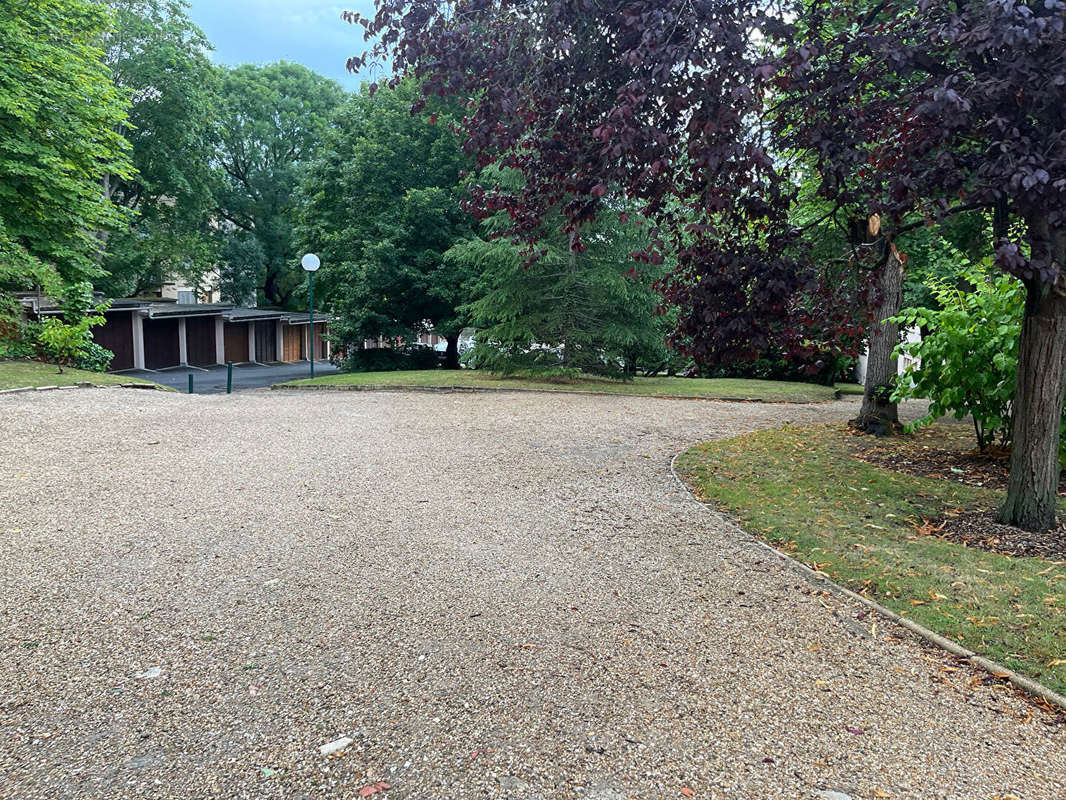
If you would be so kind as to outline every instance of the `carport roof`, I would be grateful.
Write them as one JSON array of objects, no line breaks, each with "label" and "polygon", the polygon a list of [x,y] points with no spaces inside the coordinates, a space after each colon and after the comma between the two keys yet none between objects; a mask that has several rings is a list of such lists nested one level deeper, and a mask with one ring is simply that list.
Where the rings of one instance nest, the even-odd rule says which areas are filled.
[{"label": "carport roof", "polygon": [[237,307],[231,307],[223,315],[225,320],[235,322],[267,320],[275,320],[284,318],[284,312],[275,310]]},{"label": "carport roof", "polygon": [[149,318],[205,316],[219,315],[231,309],[230,305],[212,304],[153,303],[148,306],[148,314]]},{"label": "carport roof", "polygon": [[[309,313],[305,311],[303,312],[285,312],[282,318],[290,325],[309,324]],[[333,316],[329,314],[315,312],[314,317],[314,323],[325,322],[329,322],[333,320]]]}]

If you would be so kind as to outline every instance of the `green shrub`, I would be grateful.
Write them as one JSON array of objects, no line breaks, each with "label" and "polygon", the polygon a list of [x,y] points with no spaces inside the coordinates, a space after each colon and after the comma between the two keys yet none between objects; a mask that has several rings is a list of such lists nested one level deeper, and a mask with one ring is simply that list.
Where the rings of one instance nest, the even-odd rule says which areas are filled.
[{"label": "green shrub", "polygon": [[420,346],[410,346],[399,348],[375,348],[360,350],[351,350],[349,354],[340,361],[340,367],[343,372],[367,372],[434,369],[440,365],[440,354],[431,348]]},{"label": "green shrub", "polygon": [[0,317],[0,359],[11,359],[16,360],[37,358],[39,352],[38,339],[40,324],[36,322],[23,320],[17,317]]},{"label": "green shrub", "polygon": [[107,372],[114,357],[113,352],[94,342],[89,342],[75,360],[73,366],[79,369],[95,372]]},{"label": "green shrub", "polygon": [[62,317],[49,317],[39,325],[37,336],[38,353],[44,360],[57,365],[60,373],[68,366],[76,366],[83,361],[87,363],[99,363],[103,353],[109,353],[101,347],[97,350],[90,349],[94,346],[91,327],[103,324],[106,320],[103,314],[107,308],[107,304],[92,306],[92,288],[89,283],[71,285],[64,300]]},{"label": "green shrub", "polygon": [[1024,302],[1024,288],[1016,278],[1002,275],[990,280],[978,271],[963,276],[974,288],[967,291],[940,281],[929,286],[940,309],[918,308],[905,309],[894,321],[902,327],[920,327],[923,333],[922,342],[901,344],[896,352],[921,360],[920,365],[912,365],[900,379],[894,394],[894,399],[925,398],[930,400],[929,413],[910,427],[926,425],[949,413],[959,420],[972,415],[979,449],[984,450],[994,443],[1004,447],[1010,443],[1012,404],[1015,390],[1018,349]]}]

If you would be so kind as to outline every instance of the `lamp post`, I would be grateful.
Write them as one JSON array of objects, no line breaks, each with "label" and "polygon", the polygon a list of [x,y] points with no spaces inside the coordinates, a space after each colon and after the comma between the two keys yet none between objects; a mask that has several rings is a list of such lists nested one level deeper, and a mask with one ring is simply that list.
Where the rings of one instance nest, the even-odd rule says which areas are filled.
[{"label": "lamp post", "polygon": [[321,267],[321,262],[318,256],[312,253],[308,253],[303,256],[301,260],[301,265],[308,275],[309,307],[309,353],[310,377],[314,379],[314,338],[313,301],[313,274]]}]

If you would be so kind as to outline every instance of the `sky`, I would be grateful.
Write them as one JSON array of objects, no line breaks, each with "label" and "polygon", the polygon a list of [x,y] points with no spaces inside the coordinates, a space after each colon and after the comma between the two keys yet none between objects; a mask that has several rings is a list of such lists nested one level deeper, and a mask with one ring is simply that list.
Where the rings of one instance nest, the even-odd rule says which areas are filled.
[{"label": "sky", "polygon": [[344,71],[347,58],[361,54],[364,49],[360,27],[347,24],[340,18],[343,10],[373,13],[373,0],[235,0],[190,0],[189,16],[205,33],[216,49],[211,56],[217,64],[266,63],[284,60],[303,64],[320,73],[336,80],[348,90],[357,90],[361,80],[373,80],[374,75],[355,76]]}]

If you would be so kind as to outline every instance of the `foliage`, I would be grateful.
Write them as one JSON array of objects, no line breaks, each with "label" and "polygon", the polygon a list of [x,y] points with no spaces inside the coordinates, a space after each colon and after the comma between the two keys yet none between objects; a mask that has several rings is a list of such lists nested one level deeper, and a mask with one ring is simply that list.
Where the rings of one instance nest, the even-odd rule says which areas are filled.
[{"label": "foliage", "polygon": [[924,224],[897,237],[896,242],[899,249],[906,257],[906,272],[903,297],[903,307],[910,308],[924,307],[937,308],[937,301],[931,289],[934,285],[956,281],[959,276],[977,269],[986,269],[989,254],[994,245],[989,214],[979,211],[952,214],[934,226]]},{"label": "foliage", "polygon": [[419,345],[410,345],[406,346],[350,349],[340,362],[341,372],[350,373],[384,372],[404,370],[424,370],[437,368],[440,361],[439,354],[432,348]]},{"label": "foliage", "polygon": [[115,203],[133,212],[132,224],[110,236],[103,266],[109,273],[96,281],[97,287],[109,296],[128,296],[157,287],[173,275],[199,286],[215,262],[215,251],[208,234],[213,199],[209,162],[216,111],[217,74],[208,59],[209,42],[188,17],[185,0],[106,0],[115,17],[115,27],[105,38],[105,59],[117,87],[133,101],[128,120],[115,129],[131,142],[135,176],[107,175],[103,183],[105,193]]},{"label": "foliage", "polygon": [[3,54],[0,65],[0,292],[40,288],[58,294],[66,286],[98,275],[99,232],[119,227],[123,218],[100,191],[104,175],[130,176],[128,145],[117,130],[126,122],[128,102],[111,82],[100,44],[112,20],[109,11],[99,3],[86,0],[40,0],[30,3],[0,1],[0,30],[4,31]]},{"label": "foliage", "polygon": [[364,25],[372,49],[349,63],[355,68],[378,56],[392,59],[399,72],[412,71],[423,81],[426,96],[444,93],[471,99],[464,123],[467,150],[484,166],[495,161],[522,174],[524,180],[515,187],[487,187],[473,198],[481,214],[505,211],[513,223],[501,232],[535,241],[549,218],[580,246],[582,227],[597,217],[610,197],[622,195],[644,199],[643,215],[657,224],[642,253],[645,262],[659,267],[669,252],[676,256],[678,271],[666,284],[669,302],[682,308],[680,340],[701,363],[756,357],[789,315],[791,295],[808,284],[811,273],[792,241],[789,207],[796,190],[785,165],[768,154],[758,120],[764,113],[771,72],[760,67],[770,48],[766,35],[781,29],[762,0],[694,4],[684,0],[611,0],[592,9],[558,0],[523,3],[519,14],[510,3],[461,2],[454,8],[426,0],[379,1],[374,18],[347,17]]},{"label": "foliage", "polygon": [[968,290],[943,282],[932,284],[932,294],[940,309],[914,308],[904,310],[896,321],[903,327],[920,326],[924,335],[920,342],[903,344],[896,350],[920,361],[920,365],[912,365],[897,386],[895,398],[929,398],[929,412],[911,427],[928,425],[946,414],[952,414],[958,419],[972,416],[979,449],[983,450],[995,443],[1005,447],[1011,439],[1011,411],[1016,379],[1019,335],[1024,302],[1024,289],[1017,279],[1003,274],[991,280],[979,272],[970,272],[967,276],[973,287]]},{"label": "foliage", "polygon": [[[329,117],[344,101],[345,93],[338,84],[300,65],[283,62],[264,66],[246,65],[223,71],[221,83],[221,107],[217,125],[217,209],[224,222],[223,235],[254,236],[263,253],[263,265],[257,278],[260,297],[268,304],[283,307],[290,303],[297,289],[303,285],[303,275],[297,265],[295,229],[298,186],[321,141],[327,134]],[[243,278],[225,275],[229,268],[223,263],[223,281],[240,284]],[[248,260],[237,265],[237,271],[247,270]]]},{"label": "foliage", "polygon": [[324,265],[317,283],[337,319],[331,329],[338,342],[358,348],[364,340],[381,337],[410,341],[429,329],[454,340],[466,323],[456,309],[463,303],[466,276],[442,256],[456,242],[472,234],[472,220],[460,207],[460,175],[471,166],[451,125],[459,118],[455,105],[435,100],[423,113],[411,115],[410,108],[420,91],[410,80],[391,89],[372,94],[366,87],[338,112],[304,184],[305,199],[301,215],[301,239],[306,248],[321,255]]},{"label": "foliage", "polygon": [[114,357],[113,352],[94,342],[90,342],[83,347],[74,360],[72,366],[81,370],[102,373],[108,370]]},{"label": "foliage", "polygon": [[220,270],[219,287],[220,298],[224,302],[242,306],[255,306],[257,289],[260,277],[266,268],[266,255],[260,242],[255,236],[247,232],[235,231],[223,237],[220,255],[221,263],[225,266]]},{"label": "foliage", "polygon": [[37,341],[40,354],[44,360],[56,364],[60,373],[68,366],[79,366],[84,363],[95,364],[106,362],[104,368],[108,365],[113,354],[101,347],[94,345],[91,327],[105,323],[106,304],[93,307],[91,284],[81,283],[70,288],[64,301],[62,316],[49,316],[41,322],[37,332]]},{"label": "foliage", "polygon": [[38,347],[37,343],[40,323],[23,318],[20,304],[15,303],[15,308],[8,314],[0,315],[0,359],[30,359],[36,357],[38,352]]},{"label": "foliage", "polygon": [[[925,519],[939,518],[945,509],[990,510],[999,502],[998,492],[943,479],[920,477],[873,465],[855,457],[856,440],[842,424],[811,427],[787,427],[701,445],[680,456],[676,467],[701,496],[740,518],[746,529],[844,585],[937,632],[1011,668],[1026,673],[1059,691],[1066,689],[1066,663],[1061,662],[1061,639],[1066,613],[1056,569],[1045,559],[1002,556],[915,532]],[[921,432],[925,440],[955,426],[936,425]],[[909,439],[884,440],[886,449],[907,446]]]},{"label": "foliage", "polygon": [[[656,321],[656,306],[662,301],[653,286],[666,268],[638,269],[630,254],[646,244],[647,230],[620,212],[603,212],[598,220],[588,224],[581,247],[574,247],[570,238],[549,222],[535,243],[535,260],[520,246],[501,238],[473,239],[455,246],[446,256],[446,261],[478,276],[471,285],[472,302],[466,307],[472,323],[479,331],[470,359],[479,367],[506,375],[521,373],[532,374],[632,376],[638,363],[660,364],[667,359],[664,330]],[[485,224],[489,235],[502,221],[496,217]]]}]

